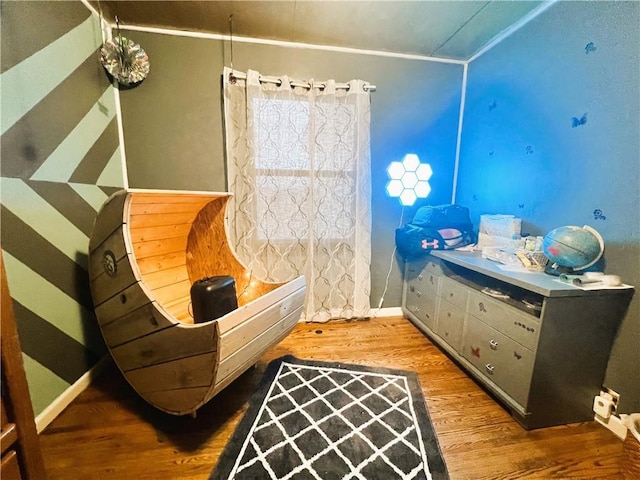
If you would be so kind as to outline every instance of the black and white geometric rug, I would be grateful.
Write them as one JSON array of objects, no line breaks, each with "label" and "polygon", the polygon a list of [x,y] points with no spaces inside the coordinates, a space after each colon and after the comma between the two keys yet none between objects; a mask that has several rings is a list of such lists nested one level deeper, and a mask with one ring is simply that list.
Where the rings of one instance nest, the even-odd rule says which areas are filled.
[{"label": "black and white geometric rug", "polygon": [[342,480],[447,479],[448,473],[429,416],[417,376],[414,372],[302,360],[287,355],[272,362],[268,367],[260,387],[251,400],[248,410],[238,426],[211,475],[210,480],[314,480],[338,479]]}]

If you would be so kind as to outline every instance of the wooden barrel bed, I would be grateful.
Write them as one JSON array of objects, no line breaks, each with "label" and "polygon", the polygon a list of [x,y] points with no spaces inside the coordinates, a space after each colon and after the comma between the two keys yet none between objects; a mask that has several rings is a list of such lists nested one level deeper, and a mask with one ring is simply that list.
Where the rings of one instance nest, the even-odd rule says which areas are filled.
[{"label": "wooden barrel bed", "polygon": [[[89,277],[96,314],[103,337],[115,362],[133,388],[150,404],[168,413],[177,415],[192,414],[259,359],[266,350],[287,336],[299,320],[306,293],[305,280],[302,276],[283,284],[263,283],[252,277],[245,267],[238,261],[227,242],[224,216],[229,193],[213,193],[140,190],[123,190],[111,196],[98,212],[89,246]],[[199,279],[221,275],[234,277],[239,307],[214,320],[196,323],[191,315],[191,286]]]}]

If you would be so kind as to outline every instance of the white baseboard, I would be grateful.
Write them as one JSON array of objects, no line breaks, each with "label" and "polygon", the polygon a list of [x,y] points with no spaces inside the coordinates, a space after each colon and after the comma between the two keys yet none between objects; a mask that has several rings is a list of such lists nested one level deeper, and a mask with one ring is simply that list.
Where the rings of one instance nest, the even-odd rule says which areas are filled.
[{"label": "white baseboard", "polygon": [[[370,308],[370,316],[365,318],[378,318],[385,317],[404,316],[404,314],[401,307],[387,307],[383,308]],[[328,320],[325,322],[317,321],[319,322],[308,322],[301,317],[297,323],[324,323],[341,320],[342,319],[337,318]],[[363,320],[364,318],[357,317],[350,320]]]},{"label": "white baseboard", "polygon": [[[393,317],[401,317],[405,314],[402,311],[402,307],[387,307],[383,308],[371,308],[371,314],[368,318]],[[308,323],[301,318],[297,323]],[[323,323],[322,321],[317,323]],[[327,321],[332,321],[331,319]]]},{"label": "white baseboard", "polygon": [[371,310],[371,317],[386,317],[399,316],[403,316],[403,312],[401,307],[386,307],[384,308],[375,308]]},{"label": "white baseboard", "polygon": [[35,418],[36,429],[39,434],[81,393],[90,385],[93,380],[99,376],[112,359],[109,355],[106,355],[101,359],[88,371],[83,375],[72,385],[68,388]]}]

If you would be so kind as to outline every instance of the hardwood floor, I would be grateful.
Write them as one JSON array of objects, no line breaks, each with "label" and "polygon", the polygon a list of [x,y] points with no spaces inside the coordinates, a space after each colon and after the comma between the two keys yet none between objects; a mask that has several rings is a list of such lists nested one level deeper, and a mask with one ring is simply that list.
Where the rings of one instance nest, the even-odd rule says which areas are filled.
[{"label": "hardwood floor", "polygon": [[206,480],[245,409],[247,401],[260,379],[267,362],[288,353],[301,358],[380,366],[416,371],[419,375],[430,414],[451,479],[585,478],[590,479],[622,479],[622,442],[610,432],[593,422],[526,431],[517,424],[505,410],[407,320],[397,316],[364,321],[298,325],[286,339],[267,353],[255,368],[251,369],[199,410],[196,418],[171,416],[158,411],[141,400],[123,378],[115,366],[111,366],[56,419],[45,430],[40,437],[49,480],[62,479],[179,479]]}]

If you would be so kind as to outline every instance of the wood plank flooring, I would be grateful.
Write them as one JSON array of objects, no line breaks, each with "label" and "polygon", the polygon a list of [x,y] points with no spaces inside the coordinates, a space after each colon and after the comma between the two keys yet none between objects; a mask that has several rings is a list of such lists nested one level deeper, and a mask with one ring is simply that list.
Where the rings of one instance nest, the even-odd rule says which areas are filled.
[{"label": "wood plank flooring", "polygon": [[326,324],[299,324],[285,340],[273,348],[251,369],[199,410],[196,418],[170,416],[154,409],[139,398],[115,367],[111,366],[56,419],[42,433],[40,437],[49,480],[64,479],[155,479],[206,480],[226,443],[245,410],[247,401],[257,385],[268,361],[289,353],[301,358],[388,367],[416,371],[419,375],[431,417],[450,475],[452,479],[540,479],[553,478],[622,479],[622,442],[610,432],[593,422],[526,431],[493,399],[407,320],[400,317],[388,317],[354,322],[338,322]]}]

